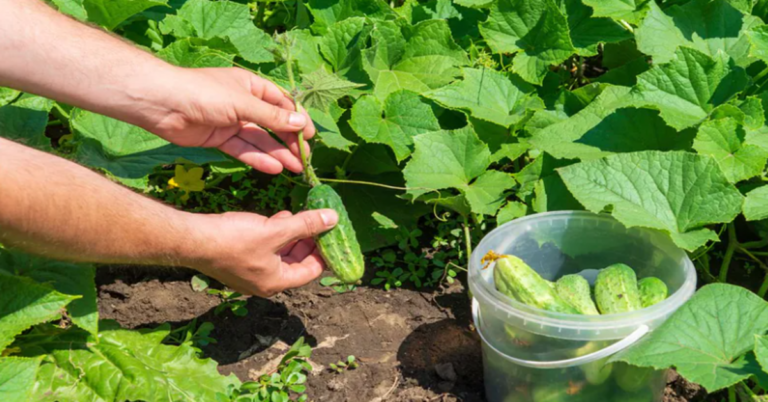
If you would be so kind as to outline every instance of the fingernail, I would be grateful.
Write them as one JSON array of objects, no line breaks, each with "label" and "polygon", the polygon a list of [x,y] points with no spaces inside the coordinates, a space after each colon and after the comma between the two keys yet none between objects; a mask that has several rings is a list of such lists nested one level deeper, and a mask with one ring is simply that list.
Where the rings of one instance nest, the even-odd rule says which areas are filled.
[{"label": "fingernail", "polygon": [[289,124],[294,126],[301,127],[305,126],[306,124],[306,118],[303,114],[297,113],[293,112],[295,113],[290,113],[289,118]]},{"label": "fingernail", "polygon": [[321,218],[323,222],[326,227],[331,227],[335,225],[338,221],[338,216],[336,212],[332,210],[326,210],[321,212]]}]

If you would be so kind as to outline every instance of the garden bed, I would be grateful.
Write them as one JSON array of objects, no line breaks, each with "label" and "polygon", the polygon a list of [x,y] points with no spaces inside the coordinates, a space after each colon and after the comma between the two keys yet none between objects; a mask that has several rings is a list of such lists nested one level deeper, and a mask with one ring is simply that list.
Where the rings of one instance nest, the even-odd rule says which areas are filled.
[{"label": "garden bed", "polygon": [[[309,376],[307,393],[310,400],[335,402],[412,401],[451,401],[484,402],[482,358],[479,338],[473,330],[466,291],[460,281],[442,292],[420,291],[404,288],[391,291],[365,286],[341,295],[315,282],[303,288],[288,291],[271,299],[248,298],[248,316],[237,317],[227,311],[215,316],[213,310],[219,303],[218,297],[193,290],[190,284],[191,271],[174,268],[101,267],[97,279],[100,314],[103,318],[116,320],[123,326],[133,328],[152,327],[168,321],[177,328],[195,318],[213,323],[215,328],[210,336],[219,342],[203,348],[204,354],[218,362],[221,374],[235,373],[242,381],[256,381],[260,375],[273,371],[282,356],[299,337],[304,336],[313,347],[310,362],[314,369]],[[672,373],[664,402],[710,401],[701,387],[689,383]],[[345,358],[353,354],[360,363],[360,368],[339,374],[327,368],[329,364]]]}]

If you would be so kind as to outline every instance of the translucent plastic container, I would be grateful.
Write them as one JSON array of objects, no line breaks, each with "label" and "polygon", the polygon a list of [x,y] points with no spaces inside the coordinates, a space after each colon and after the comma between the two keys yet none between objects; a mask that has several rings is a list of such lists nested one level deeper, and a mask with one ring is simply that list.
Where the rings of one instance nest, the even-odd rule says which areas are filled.
[{"label": "translucent plastic container", "polygon": [[[489,233],[474,250],[470,260],[469,283],[472,294],[475,325],[483,340],[484,375],[488,402],[591,402],[604,401],[627,402],[661,402],[667,372],[637,368],[621,363],[605,364],[612,355],[630,346],[661,324],[690,298],[696,289],[696,274],[692,263],[685,252],[676,247],[667,235],[657,231],[639,228],[628,229],[610,216],[576,211],[537,214],[510,222]],[[639,278],[654,276],[664,281],[670,289],[670,296],[664,301],[648,308],[628,313],[596,316],[572,315],[546,311],[523,304],[502,294],[495,289],[492,266],[484,270],[480,260],[490,250],[503,254],[513,254],[521,258],[547,280],[556,280],[565,274],[581,274],[593,283],[598,270],[615,263],[625,263],[635,270]]]}]

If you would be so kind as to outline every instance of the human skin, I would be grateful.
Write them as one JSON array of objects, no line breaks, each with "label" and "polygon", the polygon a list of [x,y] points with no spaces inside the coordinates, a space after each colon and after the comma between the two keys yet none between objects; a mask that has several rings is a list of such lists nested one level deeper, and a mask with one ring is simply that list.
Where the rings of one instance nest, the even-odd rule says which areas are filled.
[{"label": "human skin", "polygon": [[[324,265],[311,237],[333,227],[338,218],[333,210],[308,211],[293,215],[286,211],[269,218],[251,213],[193,214],[177,210],[122,187],[77,164],[0,138],[0,244],[59,259],[108,263],[180,265],[191,267],[219,280],[241,293],[266,296],[308,283],[321,273]],[[294,103],[274,84],[242,69],[186,69],[173,66],[109,34],[65,17],[38,0],[0,0],[0,84],[60,101],[137,125],[179,146],[215,147],[265,173],[276,174],[285,169],[302,172],[296,132],[303,130],[305,138],[311,138],[316,131],[306,113],[296,113]],[[287,147],[270,137],[264,128],[270,129],[281,138]],[[78,38],[74,40],[55,40],[51,38]]]}]

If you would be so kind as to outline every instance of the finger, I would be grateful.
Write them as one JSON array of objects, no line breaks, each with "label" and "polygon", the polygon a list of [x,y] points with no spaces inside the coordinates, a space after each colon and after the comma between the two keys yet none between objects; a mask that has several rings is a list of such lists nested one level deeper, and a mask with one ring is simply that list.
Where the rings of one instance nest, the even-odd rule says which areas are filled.
[{"label": "finger", "polygon": [[299,263],[287,264],[283,264],[283,285],[285,289],[297,288],[306,285],[321,275],[324,269],[324,262],[318,252],[314,252]]},{"label": "finger", "polygon": [[282,210],[284,211],[280,211],[271,216],[270,219],[279,219],[288,217],[293,216],[292,212],[287,210]]},{"label": "finger", "polygon": [[276,159],[255,147],[241,138],[236,136],[231,138],[218,147],[222,151],[259,171],[269,174],[279,174],[283,169],[283,165]]},{"label": "finger", "polygon": [[[295,102],[274,83],[255,74],[251,73],[251,93],[264,101],[284,109],[292,112],[296,110]],[[316,129],[307,111],[302,109],[300,112],[306,117],[307,124],[304,130],[304,139],[310,139],[315,135]]]},{"label": "finger", "polygon": [[252,95],[272,104],[288,110],[295,110],[295,104],[288,94],[278,86],[272,82],[255,74],[251,73],[251,91]]},{"label": "finger", "polygon": [[266,131],[259,127],[252,124],[247,124],[239,131],[238,136],[275,159],[282,164],[282,166],[295,173],[299,173],[303,171],[303,167],[300,158],[269,135]]},{"label": "finger", "polygon": [[273,131],[292,132],[296,132],[302,129],[307,125],[309,120],[305,114],[292,111],[279,107],[255,97],[243,96],[234,102],[237,115],[239,120],[248,121],[254,123],[259,126],[267,128]]},{"label": "finger", "polygon": [[319,209],[315,210],[304,211],[291,217],[271,222],[272,224],[276,225],[275,230],[279,235],[283,245],[296,240],[301,240],[313,237],[330,229],[336,225],[338,218],[336,211],[329,209]]},{"label": "finger", "polygon": [[[286,145],[291,152],[295,155],[300,156],[299,148],[298,143],[298,135],[295,133],[289,133],[279,132],[275,133]],[[306,141],[304,144],[305,153],[308,155],[311,150],[309,145]]]},{"label": "finger", "polygon": [[296,242],[289,254],[285,255],[283,260],[290,263],[300,262],[315,251],[316,247],[315,243],[313,239],[309,238]]}]

